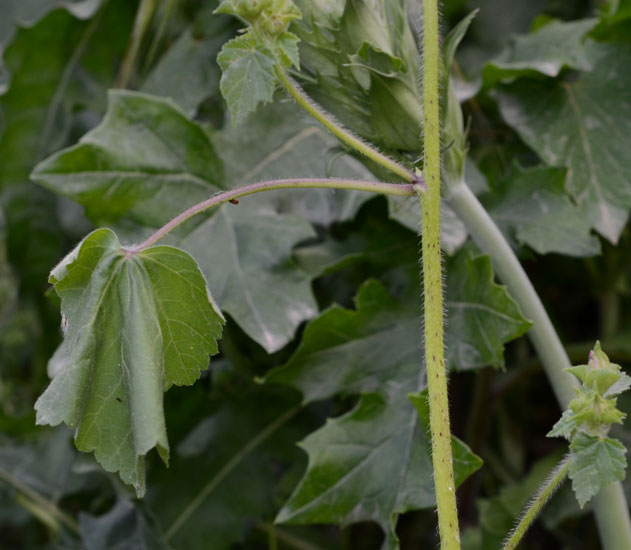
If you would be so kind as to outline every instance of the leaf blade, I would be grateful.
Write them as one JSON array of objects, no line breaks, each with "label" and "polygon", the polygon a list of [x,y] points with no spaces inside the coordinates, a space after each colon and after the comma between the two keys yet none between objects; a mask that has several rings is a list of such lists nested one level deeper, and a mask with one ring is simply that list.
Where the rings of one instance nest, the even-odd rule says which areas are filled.
[{"label": "leaf blade", "polygon": [[[64,340],[49,363],[50,385],[36,402],[37,423],[55,425],[62,422],[77,429],[75,440],[78,449],[93,453],[107,471],[118,471],[123,481],[134,485],[139,496],[144,493],[144,456],[155,446],[163,460],[167,463],[169,450],[164,415],[162,394],[173,384],[191,384],[208,365],[208,355],[217,352],[216,340],[220,337],[222,320],[209,297],[205,281],[194,260],[184,252],[170,247],[156,247],[135,255],[128,255],[121,247],[115,234],[106,228],[91,233],[50,275],[62,300],[62,310],[66,324]],[[169,349],[178,342],[169,329],[171,322],[191,327],[206,335],[202,340],[186,339],[187,353],[177,358]],[[174,279],[174,272],[180,271],[179,282]]]}]

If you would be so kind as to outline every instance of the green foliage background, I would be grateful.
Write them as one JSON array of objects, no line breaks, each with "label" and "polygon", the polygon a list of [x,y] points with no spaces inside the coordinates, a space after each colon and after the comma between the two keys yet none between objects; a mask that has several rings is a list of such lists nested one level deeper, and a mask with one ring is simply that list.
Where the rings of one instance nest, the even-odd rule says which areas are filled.
[{"label": "green foliage background", "polygon": [[[117,473],[104,471],[91,454],[77,452],[68,428],[35,426],[34,402],[48,386],[47,364],[61,340],[58,297],[48,286],[48,272],[94,227],[113,228],[124,244],[138,242],[183,209],[223,189],[269,178],[334,176],[367,179],[387,177],[348,152],[272,85],[240,112],[236,128],[221,97],[217,53],[241,26],[235,18],[213,14],[215,1],[160,2],[142,44],[129,89],[113,91],[138,4],[122,0],[6,1],[0,5],[0,548],[287,548],[358,549],[435,547],[432,474],[424,422],[405,395],[423,386],[416,200],[374,198],[358,192],[318,190],[277,191],[245,199],[188,222],[163,243],[181,247],[196,260],[207,284],[226,321],[217,356],[195,385],[165,393],[166,431],[129,456],[171,448],[169,469],[151,452],[122,477],[139,483],[146,467],[146,496],[140,501]],[[630,60],[631,6],[630,2],[453,0],[442,2],[445,34],[475,8],[481,8],[456,53],[451,78],[469,133],[465,178],[518,253],[575,363],[583,363],[596,338],[613,361],[631,367],[631,139]],[[560,415],[554,397],[525,336],[529,325],[451,210],[443,211],[443,248],[446,254],[447,361],[453,372],[450,389],[460,507],[465,549],[497,548],[521,508],[564,449],[562,441],[544,437]],[[309,93],[354,131],[407,163],[420,156],[418,69],[413,0],[299,2],[303,17],[289,29],[300,37],[300,69],[292,72]],[[599,548],[594,522],[565,486],[524,542],[524,548]],[[94,338],[107,333],[120,312],[104,312]],[[112,471],[113,448],[96,457]],[[611,431],[628,445],[631,433],[625,426]],[[190,256],[181,252],[176,261],[189,267]]]}]

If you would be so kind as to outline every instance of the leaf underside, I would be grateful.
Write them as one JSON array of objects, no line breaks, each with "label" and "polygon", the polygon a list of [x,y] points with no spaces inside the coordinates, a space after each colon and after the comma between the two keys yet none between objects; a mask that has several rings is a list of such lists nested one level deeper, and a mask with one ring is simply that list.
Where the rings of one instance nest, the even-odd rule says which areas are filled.
[{"label": "leaf underside", "polygon": [[140,496],[144,493],[144,456],[155,446],[164,461],[168,461],[169,450],[163,408],[163,394],[171,385],[191,385],[208,366],[208,355],[216,353],[223,320],[210,298],[204,278],[195,262],[187,253],[171,247],[157,246],[135,254],[126,253],[121,247],[115,234],[106,228],[90,234],[52,273],[50,279],[62,301],[61,308],[65,326],[64,340],[49,362],[50,385],[36,403],[37,423],[55,425],[63,422],[76,429],[75,440],[77,448],[83,451],[94,451],[96,458],[106,470],[119,472],[122,480],[133,485]]}]

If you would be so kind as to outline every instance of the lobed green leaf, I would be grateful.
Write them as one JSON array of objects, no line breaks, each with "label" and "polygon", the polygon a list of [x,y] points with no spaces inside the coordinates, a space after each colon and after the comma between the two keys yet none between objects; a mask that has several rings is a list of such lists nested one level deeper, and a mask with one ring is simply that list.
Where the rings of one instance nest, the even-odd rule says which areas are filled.
[{"label": "lobed green leaf", "polygon": [[502,231],[510,237],[514,236],[519,243],[528,245],[540,255],[553,252],[573,256],[590,256],[598,254],[601,249],[599,240],[591,232],[592,225],[583,208],[577,206],[568,194],[565,188],[568,175],[567,170],[562,168],[540,167],[524,169],[515,164],[509,173],[499,184],[486,204],[489,212]]},{"label": "lobed green leaf", "polygon": [[587,35],[598,23],[598,19],[590,18],[571,22],[557,21],[551,21],[527,35],[517,36],[512,39],[511,43],[499,56],[492,60],[483,67],[482,74],[484,85],[490,87],[500,82],[508,83],[523,77],[543,76],[556,77],[565,68],[588,71],[593,68],[592,61],[585,50],[584,45]]},{"label": "lobed green leaf", "polygon": [[55,154],[37,165],[31,175],[32,179],[59,194],[74,200],[85,207],[86,213],[95,224],[110,224],[121,220],[130,225],[134,223],[157,228],[189,206],[206,198],[223,186],[223,175],[221,163],[208,136],[200,126],[190,120],[172,101],[136,92],[110,91],[107,113],[100,125],[82,137],[78,144]]},{"label": "lobed green leaf", "polygon": [[619,441],[611,438],[601,438],[579,433],[570,446],[571,454],[569,476],[572,480],[572,485],[581,508],[604,487],[616,481],[625,480],[627,462],[625,446]]},{"label": "lobed green leaf", "polygon": [[133,484],[139,496],[144,493],[144,456],[155,446],[164,461],[168,461],[169,451],[163,409],[163,394],[172,384],[191,385],[207,367],[209,354],[215,354],[223,320],[212,301],[204,278],[195,262],[187,253],[171,247],[157,246],[133,254],[121,248],[116,235],[108,229],[100,229],[90,234],[51,274],[50,279],[61,299],[64,330],[64,340],[49,362],[50,385],[36,403],[37,423],[55,425],[63,422],[76,430],[75,440],[77,449],[94,452],[97,459],[106,470],[119,472],[124,482]]},{"label": "lobed green leaf", "polygon": [[228,105],[234,126],[244,119],[247,115],[255,110],[260,103],[271,101],[276,85],[275,65],[276,61],[272,51],[258,42],[251,32],[227,42],[217,57],[218,62],[223,72],[220,82],[220,89]]},{"label": "lobed green leaf", "polygon": [[[373,520],[380,524],[386,534],[385,548],[396,548],[394,529],[398,515],[406,511],[434,505],[434,496],[427,426],[407,396],[423,388],[425,376],[418,344],[419,323],[416,304],[404,305],[392,297],[377,281],[369,281],[362,286],[357,297],[357,312],[334,306],[307,325],[301,345],[286,365],[272,370],[264,380],[269,383],[281,383],[300,389],[306,403],[336,394],[361,394],[360,401],[354,409],[341,417],[328,421],[326,425],[309,436],[302,445],[309,455],[309,465],[301,483],[279,514],[278,520],[293,523],[335,522],[344,525],[355,521]],[[462,443],[457,443],[456,478],[461,481],[480,465],[478,460]]]},{"label": "lobed green leaf", "polygon": [[551,83],[546,81],[522,80],[502,88],[498,95],[500,110],[504,118],[519,134],[524,141],[550,166],[567,166],[566,188],[587,216],[592,226],[612,243],[616,243],[628,218],[631,207],[631,158],[628,154],[631,144],[631,138],[627,128],[627,122],[631,116],[631,105],[628,100],[628,90],[631,85],[631,77],[626,65],[631,49],[627,44],[595,44],[589,41],[583,50],[593,67],[592,71],[580,73],[576,79]]}]

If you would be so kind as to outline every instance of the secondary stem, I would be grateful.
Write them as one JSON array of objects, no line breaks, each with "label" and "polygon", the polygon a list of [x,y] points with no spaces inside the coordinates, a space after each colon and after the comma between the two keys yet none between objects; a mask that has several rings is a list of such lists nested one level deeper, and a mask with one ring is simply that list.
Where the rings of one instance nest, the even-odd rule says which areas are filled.
[{"label": "secondary stem", "polygon": [[296,415],[302,408],[298,406],[288,410],[278,417],[254,437],[220,469],[206,485],[202,489],[195,498],[191,500],[188,504],[181,512],[165,533],[165,538],[168,542],[220,483],[252,452],[278,429]]},{"label": "secondary stem", "polygon": [[368,158],[409,183],[421,183],[416,175],[401,164],[380,152],[359,138],[343,127],[329,114],[316,105],[305,93],[296,82],[292,79],[281,69],[277,67],[276,72],[280,81],[297,103],[341,141]]},{"label": "secondary stem", "polygon": [[127,50],[123,58],[117,79],[116,86],[119,88],[125,88],[128,84],[134,68],[136,64],[137,57],[142,40],[150,21],[156,6],[157,0],[141,0],[137,12],[132,32]]},{"label": "secondary stem", "polygon": [[418,192],[422,210],[422,250],[424,293],[424,318],[425,358],[428,385],[433,466],[441,547],[445,550],[458,550],[460,546],[458,519],[456,502],[446,373],[444,357],[443,326],[442,263],[440,243],[440,195],[441,177],[439,99],[439,50],[438,9],[436,0],[424,0],[422,4],[423,38],[423,112],[424,162],[423,171],[427,185],[425,193]]},{"label": "secondary stem", "polygon": [[284,189],[327,188],[365,191],[398,196],[410,196],[414,194],[413,186],[409,184],[395,184],[379,182],[336,178],[320,179],[314,178],[306,178],[302,179],[292,179],[270,180],[254,183],[219,193],[210,198],[191,207],[178,215],[162,227],[140,244],[126,249],[129,253],[137,253],[151,246],[182,224],[193,217],[215,206],[249,195],[266,191]]},{"label": "secondary stem", "polygon": [[76,535],[80,535],[80,529],[78,524],[74,518],[64,512],[54,503],[47,499],[27,485],[23,483],[17,478],[0,467],[0,478],[20,492],[33,502],[45,509],[67,527],[71,531]]},{"label": "secondary stem", "polygon": [[565,479],[568,473],[570,464],[568,455],[560,462],[552,473],[540,488],[535,498],[533,499],[525,510],[519,522],[504,543],[504,550],[514,550],[525,534],[527,530],[539,514],[544,506]]},{"label": "secondary stem", "polygon": [[[463,222],[476,243],[482,251],[490,255],[496,272],[518,304],[522,312],[533,324],[528,334],[542,362],[545,371],[562,410],[566,409],[569,402],[575,395],[574,388],[578,386],[578,381],[563,370],[571,365],[565,350],[545,310],[537,293],[512,249],[484,208],[464,182],[449,187],[449,194],[446,198],[449,204]],[[631,548],[631,521],[622,486],[619,482],[603,488],[594,498],[594,509],[600,537],[604,550],[617,550],[623,548]]]}]

